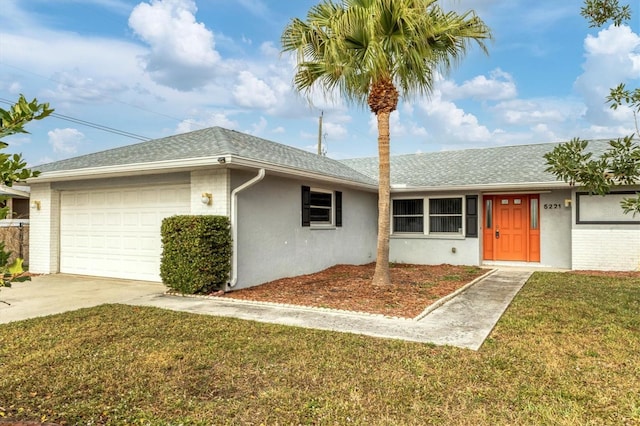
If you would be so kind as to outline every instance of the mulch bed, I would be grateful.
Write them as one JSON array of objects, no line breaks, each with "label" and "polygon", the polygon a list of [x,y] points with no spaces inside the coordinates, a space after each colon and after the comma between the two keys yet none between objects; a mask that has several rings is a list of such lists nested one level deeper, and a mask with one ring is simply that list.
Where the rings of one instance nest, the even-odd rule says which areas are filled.
[{"label": "mulch bed", "polygon": [[469,266],[392,264],[391,269],[392,285],[387,287],[373,286],[371,282],[375,267],[375,263],[364,265],[337,265],[317,273],[281,279],[254,287],[226,293],[220,297],[227,298],[336,309],[384,315],[394,317],[413,318],[419,315],[427,307],[441,298],[457,290],[488,271],[488,270]]}]

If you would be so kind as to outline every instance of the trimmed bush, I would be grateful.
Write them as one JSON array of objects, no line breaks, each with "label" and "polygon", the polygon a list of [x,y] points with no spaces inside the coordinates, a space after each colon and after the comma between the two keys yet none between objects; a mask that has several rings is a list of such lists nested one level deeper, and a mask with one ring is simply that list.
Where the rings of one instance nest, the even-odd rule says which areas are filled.
[{"label": "trimmed bush", "polygon": [[191,216],[183,215],[166,218],[162,221],[161,231],[163,250],[160,269],[160,273],[163,283],[172,289],[184,294],[207,293],[218,290],[223,289],[229,279],[232,244],[229,220],[226,216]]}]

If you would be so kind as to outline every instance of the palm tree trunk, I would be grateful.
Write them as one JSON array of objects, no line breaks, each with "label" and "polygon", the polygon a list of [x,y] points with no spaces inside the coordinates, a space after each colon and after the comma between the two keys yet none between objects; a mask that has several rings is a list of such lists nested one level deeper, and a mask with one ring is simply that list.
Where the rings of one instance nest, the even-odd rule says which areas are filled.
[{"label": "palm tree trunk", "polygon": [[377,115],[378,135],[379,167],[378,233],[377,246],[376,266],[374,276],[372,281],[373,285],[384,286],[391,285],[391,280],[389,266],[389,248],[390,226],[390,132],[389,128],[390,112],[379,112]]}]

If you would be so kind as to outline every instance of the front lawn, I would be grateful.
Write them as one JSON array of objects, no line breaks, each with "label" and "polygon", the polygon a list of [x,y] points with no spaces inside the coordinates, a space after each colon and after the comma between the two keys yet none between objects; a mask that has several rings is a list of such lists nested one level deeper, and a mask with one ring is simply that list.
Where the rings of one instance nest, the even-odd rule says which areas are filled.
[{"label": "front lawn", "polygon": [[173,312],[158,309],[111,305],[0,326],[0,418],[37,420],[69,424],[205,425],[216,424],[326,424],[567,425],[640,424],[640,278],[614,278],[537,272],[521,291],[479,352],[467,350]]}]

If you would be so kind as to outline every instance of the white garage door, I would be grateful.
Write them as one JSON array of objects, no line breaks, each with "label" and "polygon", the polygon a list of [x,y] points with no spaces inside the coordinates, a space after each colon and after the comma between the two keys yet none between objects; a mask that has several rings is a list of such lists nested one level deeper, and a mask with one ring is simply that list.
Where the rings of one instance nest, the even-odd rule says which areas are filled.
[{"label": "white garage door", "polygon": [[175,185],[171,186],[160,186],[61,192],[60,271],[66,273],[154,281],[160,281],[161,238],[160,231],[162,219],[177,214],[188,214],[190,207],[190,190],[188,185]]}]

